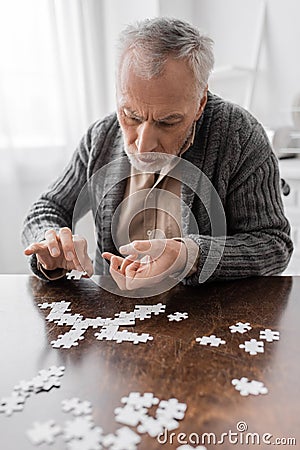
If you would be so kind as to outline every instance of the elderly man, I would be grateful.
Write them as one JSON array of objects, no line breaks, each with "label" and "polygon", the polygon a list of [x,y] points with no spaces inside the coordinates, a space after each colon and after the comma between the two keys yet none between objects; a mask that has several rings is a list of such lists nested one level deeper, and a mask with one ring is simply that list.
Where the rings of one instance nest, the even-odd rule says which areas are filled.
[{"label": "elderly man", "polygon": [[[81,141],[64,173],[34,205],[25,221],[23,239],[33,272],[42,279],[58,279],[71,269],[86,270],[90,276],[95,269],[88,255],[86,240],[72,233],[72,220],[78,197],[84,186],[89,185],[85,197],[94,214],[97,239],[96,273],[103,274],[110,272],[119,287],[124,290],[148,286],[163,278],[181,276],[186,284],[196,285],[203,281],[201,275],[208,258],[215,258],[218,251],[210,252],[213,243],[220,246],[217,262],[208,279],[231,279],[248,276],[277,274],[286,268],[292,252],[289,223],[284,215],[280,191],[277,162],[263,128],[254,117],[240,107],[228,102],[209,92],[207,84],[213,65],[212,41],[189,24],[176,19],[156,18],[128,26],[121,34],[116,80],[117,112],[92,125]],[[215,192],[226,218],[227,230],[221,227],[218,234],[212,233],[211,214],[200,200],[205,186],[196,182],[198,172],[212,185],[209,195],[211,208],[216,202],[210,192]],[[194,222],[181,220],[186,206],[192,215]],[[172,174],[177,167],[181,167],[178,177]],[[101,174],[93,184],[89,183],[97,173]],[[193,166],[196,172],[185,173]],[[155,201],[147,203],[154,193]],[[199,186],[201,195],[194,195]],[[190,177],[193,183],[187,188]],[[221,212],[218,221],[223,221]]]}]

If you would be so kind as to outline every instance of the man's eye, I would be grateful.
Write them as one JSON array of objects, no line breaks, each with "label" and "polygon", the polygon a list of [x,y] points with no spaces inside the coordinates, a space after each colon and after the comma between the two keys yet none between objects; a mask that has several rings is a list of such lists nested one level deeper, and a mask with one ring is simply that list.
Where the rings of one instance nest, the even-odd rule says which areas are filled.
[{"label": "man's eye", "polygon": [[169,128],[173,127],[178,124],[176,123],[178,122],[174,123],[162,122],[158,122],[158,124],[160,127]]},{"label": "man's eye", "polygon": [[141,120],[138,118],[134,116],[129,116],[125,114],[127,113],[124,113],[124,117],[127,122],[128,123],[132,124],[136,124],[141,123]]}]

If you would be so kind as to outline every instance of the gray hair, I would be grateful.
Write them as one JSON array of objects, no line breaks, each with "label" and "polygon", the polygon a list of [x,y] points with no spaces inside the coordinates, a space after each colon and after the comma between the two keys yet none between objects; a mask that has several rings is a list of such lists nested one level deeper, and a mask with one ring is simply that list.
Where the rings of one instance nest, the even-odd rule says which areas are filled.
[{"label": "gray hair", "polygon": [[201,34],[197,28],[186,22],[178,19],[168,18],[160,17],[162,18],[147,19],[128,25],[121,33],[119,38],[117,68],[120,68],[125,55],[130,51],[130,63],[134,65],[140,76],[149,79],[161,75],[163,71],[165,63],[170,56],[176,59],[186,60],[194,75],[197,87],[202,93],[206,86],[214,64],[214,57],[212,49],[213,45],[213,40],[205,35]]}]

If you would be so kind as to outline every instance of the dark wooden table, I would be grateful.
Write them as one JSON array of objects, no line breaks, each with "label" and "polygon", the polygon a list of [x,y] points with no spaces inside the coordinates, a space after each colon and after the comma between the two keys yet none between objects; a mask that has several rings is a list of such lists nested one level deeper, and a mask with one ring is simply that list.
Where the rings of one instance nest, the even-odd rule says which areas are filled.
[{"label": "dark wooden table", "polygon": [[[93,415],[95,423],[102,427],[105,433],[113,432],[122,425],[115,423],[114,408],[121,406],[120,399],[131,391],[152,392],[161,399],[176,398],[188,406],[185,417],[175,433],[195,434],[214,433],[219,439],[222,433],[237,432],[237,422],[244,421],[248,425],[248,433],[271,434],[270,443],[277,438],[295,438],[296,445],[285,445],[284,448],[300,448],[300,414],[299,399],[300,364],[299,357],[300,333],[300,277],[267,277],[203,285],[198,288],[176,287],[171,291],[156,297],[137,299],[118,297],[103,290],[90,280],[70,281],[66,280],[47,284],[33,277],[17,275],[2,275],[0,279],[0,292],[1,298],[0,315],[1,375],[0,398],[8,396],[19,381],[32,379],[43,367],[66,365],[60,388],[30,396],[22,412],[15,412],[10,418],[0,413],[0,450],[27,450],[36,448],[60,450],[67,447],[61,435],[57,437],[51,448],[44,444],[35,448],[27,438],[26,432],[34,422],[53,419],[61,426],[72,417],[61,410],[61,400],[75,396],[93,402]],[[165,313],[136,323],[135,327],[123,327],[139,333],[146,332],[153,336],[153,341],[138,345],[95,340],[95,330],[89,329],[78,346],[70,349],[54,349],[49,342],[71,327],[60,327],[44,320],[50,310],[41,310],[37,305],[42,302],[52,302],[61,300],[71,301],[72,313],[79,313],[86,317],[113,317],[116,312],[133,310],[136,304],[154,304],[160,302],[167,305]],[[251,338],[259,339],[259,331],[266,328],[280,331],[280,342],[265,343],[265,352],[252,357],[238,345]],[[231,384],[231,379],[243,377],[262,381],[270,391],[267,395],[242,397]],[[155,438],[143,434],[139,449],[175,449],[180,445],[174,437],[174,444],[160,445]],[[219,347],[201,346],[195,341],[195,337],[214,334],[226,340],[226,344]],[[224,444],[215,446],[205,444],[207,448],[233,449],[252,448],[270,448],[270,445],[247,445],[230,443],[226,437]],[[245,334],[232,334],[228,327],[238,321],[249,322],[253,328]],[[180,322],[169,322],[166,315],[176,311],[188,312],[189,318]]]}]

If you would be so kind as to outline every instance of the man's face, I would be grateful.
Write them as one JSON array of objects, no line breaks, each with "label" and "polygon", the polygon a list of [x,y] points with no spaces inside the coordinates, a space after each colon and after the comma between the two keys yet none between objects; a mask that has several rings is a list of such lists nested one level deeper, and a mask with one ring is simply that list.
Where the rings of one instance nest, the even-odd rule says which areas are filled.
[{"label": "man's face", "polygon": [[193,73],[184,61],[169,59],[165,67],[163,74],[150,80],[144,79],[137,74],[133,66],[128,65],[129,56],[125,56],[117,78],[117,106],[119,123],[122,129],[127,153],[138,155],[143,160],[143,153],[162,153],[170,155],[178,155],[187,148],[192,134],[194,123],[201,115],[207,99],[206,91],[201,100],[196,90]]}]

